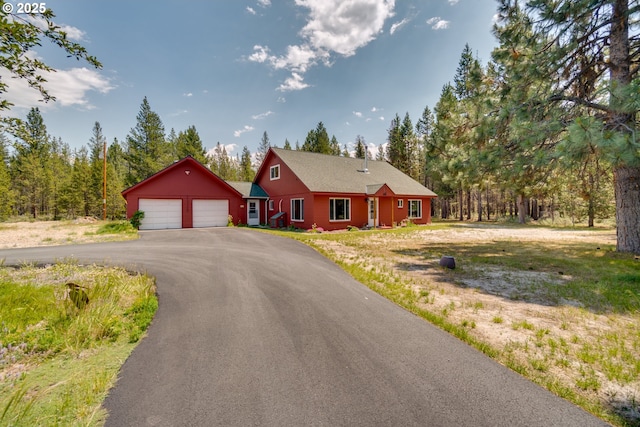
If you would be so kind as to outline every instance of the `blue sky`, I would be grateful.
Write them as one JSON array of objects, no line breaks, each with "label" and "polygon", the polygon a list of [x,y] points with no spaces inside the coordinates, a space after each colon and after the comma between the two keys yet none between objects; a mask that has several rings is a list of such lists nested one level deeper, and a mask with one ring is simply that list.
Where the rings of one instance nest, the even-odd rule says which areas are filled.
[{"label": "blue sky", "polygon": [[172,127],[178,132],[194,124],[208,150],[220,142],[235,156],[245,145],[254,153],[265,130],[272,144],[282,147],[285,139],[302,144],[309,130],[322,120],[330,134],[351,148],[356,136],[361,134],[370,145],[384,144],[391,119],[398,113],[402,118],[407,111],[415,125],[426,105],[434,108],[444,84],[452,80],[466,42],[485,65],[496,42],[490,30],[496,10],[496,0],[234,0],[190,1],[48,0],[45,5],[56,13],[55,22],[104,64],[101,70],[91,69],[87,64],[70,59],[46,41],[34,53],[59,71],[46,77],[57,103],[38,103],[38,93],[13,80],[7,97],[16,104],[10,114],[24,118],[30,106],[39,106],[50,134],[77,148],[88,143],[94,122],[99,121],[109,142],[116,138],[122,143],[136,123],[136,116],[145,95],[154,111],[161,116],[167,135]]}]

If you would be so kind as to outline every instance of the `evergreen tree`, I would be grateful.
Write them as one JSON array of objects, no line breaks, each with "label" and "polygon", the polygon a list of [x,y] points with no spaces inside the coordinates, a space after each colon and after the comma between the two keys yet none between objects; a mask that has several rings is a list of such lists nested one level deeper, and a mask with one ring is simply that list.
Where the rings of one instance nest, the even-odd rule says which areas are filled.
[{"label": "evergreen tree", "polygon": [[289,150],[293,149],[292,148],[288,140],[289,139],[285,139],[285,142],[283,148]]},{"label": "evergreen tree", "polygon": [[366,154],[365,151],[365,141],[363,137],[359,135],[357,135],[356,139],[355,154],[355,158],[364,159]]},{"label": "evergreen tree", "polygon": [[7,148],[8,142],[2,133],[0,135],[0,222],[5,220],[13,213],[14,195],[11,186],[11,178],[9,173],[8,156]]},{"label": "evergreen tree", "polygon": [[206,164],[206,151],[203,146],[202,142],[195,126],[191,126],[185,131],[181,131],[177,136],[175,146],[176,144],[176,153],[177,159],[181,159],[190,155],[191,156],[202,164]]},{"label": "evergreen tree", "polygon": [[[613,172],[616,203],[617,249],[624,252],[640,253],[640,157],[636,142],[637,118],[640,108],[640,93],[635,75],[636,59],[640,54],[640,40],[635,33],[630,34],[630,22],[634,25],[640,17],[640,10],[635,0],[585,0],[575,1],[563,0],[555,2],[527,1],[525,13],[535,39],[547,42],[538,54],[530,58],[529,75],[543,75],[551,84],[551,89],[545,93],[532,94],[530,101],[544,105],[550,103],[564,111],[558,123],[567,123],[574,119],[577,112],[587,111],[587,115],[595,118],[583,121],[589,125],[589,138],[613,166]],[[518,12],[518,5],[506,0],[500,0],[500,17],[508,21],[512,14]],[[580,125],[568,128],[569,132],[578,132],[572,143],[586,144]],[[502,31],[505,26],[496,28],[505,41],[512,39],[513,33]],[[604,93],[594,98],[594,88],[601,88]],[[516,52],[520,58],[525,52]]]},{"label": "evergreen tree", "polygon": [[90,207],[90,214],[95,217],[102,218],[103,204],[103,170],[104,166],[103,162],[106,139],[102,131],[100,123],[96,121],[94,125],[89,143],[89,160],[91,172],[91,189],[88,202]]},{"label": "evergreen tree", "polygon": [[[239,180],[247,182],[252,182],[255,176],[255,172],[252,167],[251,154],[247,146],[244,145],[240,162],[240,173]],[[285,141],[285,147],[288,142],[289,141]]]},{"label": "evergreen tree", "polygon": [[38,108],[32,108],[28,114],[26,124],[17,130],[17,139],[14,145],[15,151],[11,166],[13,187],[17,197],[18,214],[29,214],[35,218],[48,213],[50,189],[52,178],[49,162],[51,157],[51,139],[47,132],[45,124]]},{"label": "evergreen tree", "polygon": [[[323,122],[319,122],[316,129],[310,130],[308,133],[304,143],[301,148],[302,151],[312,152],[326,154],[334,154],[334,148],[329,137]],[[335,142],[337,145],[337,140]]]},{"label": "evergreen tree", "polygon": [[132,185],[152,175],[167,166],[173,161],[169,144],[165,141],[164,127],[160,118],[157,113],[153,112],[146,97],[143,100],[140,110],[137,116],[137,124],[130,132],[126,139],[126,157],[129,164],[129,170],[126,181],[126,185]]},{"label": "evergreen tree", "polygon": [[125,200],[120,193],[126,186],[125,182],[128,170],[125,153],[121,146],[115,137],[112,143],[108,148],[107,153],[107,216],[112,219],[126,218],[126,205]]},{"label": "evergreen tree", "polygon": [[331,149],[331,154],[336,156],[340,156],[341,152],[340,145],[334,134],[331,139],[330,145]]},{"label": "evergreen tree", "polygon": [[263,135],[260,142],[256,156],[256,162],[258,166],[261,165],[267,154],[271,146],[270,141],[268,135],[266,131],[264,131]]}]

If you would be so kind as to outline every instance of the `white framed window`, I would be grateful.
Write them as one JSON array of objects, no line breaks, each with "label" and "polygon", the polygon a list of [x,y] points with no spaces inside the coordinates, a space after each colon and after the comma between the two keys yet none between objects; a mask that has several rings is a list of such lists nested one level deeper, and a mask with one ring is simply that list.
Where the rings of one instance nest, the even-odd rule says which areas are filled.
[{"label": "white framed window", "polygon": [[408,214],[409,218],[422,218],[422,200],[410,200],[408,201],[409,205],[409,210]]},{"label": "white framed window", "polygon": [[304,221],[304,199],[291,199],[291,221],[295,221],[300,222]]},{"label": "white framed window", "polygon": [[273,211],[274,209],[274,200],[269,200],[268,205],[268,207],[269,211]]},{"label": "white framed window", "polygon": [[270,169],[270,180],[275,180],[280,179],[280,166],[278,163],[277,165],[271,166]]},{"label": "white framed window", "polygon": [[350,221],[350,199],[346,198],[333,198],[329,200],[330,209],[329,216],[330,221]]},{"label": "white framed window", "polygon": [[398,199],[397,202],[397,208],[403,208],[404,206],[404,199]]}]

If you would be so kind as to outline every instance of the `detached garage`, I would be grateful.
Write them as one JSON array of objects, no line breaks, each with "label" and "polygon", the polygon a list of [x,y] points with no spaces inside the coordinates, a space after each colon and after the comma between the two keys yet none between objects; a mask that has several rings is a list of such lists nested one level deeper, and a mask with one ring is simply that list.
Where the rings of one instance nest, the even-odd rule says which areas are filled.
[{"label": "detached garage", "polygon": [[243,195],[196,160],[189,156],[177,162],[126,190],[122,194],[127,202],[127,217],[129,218],[138,210],[143,211],[145,215],[140,226],[140,230],[227,226],[230,214],[234,223],[246,222],[246,210]]}]

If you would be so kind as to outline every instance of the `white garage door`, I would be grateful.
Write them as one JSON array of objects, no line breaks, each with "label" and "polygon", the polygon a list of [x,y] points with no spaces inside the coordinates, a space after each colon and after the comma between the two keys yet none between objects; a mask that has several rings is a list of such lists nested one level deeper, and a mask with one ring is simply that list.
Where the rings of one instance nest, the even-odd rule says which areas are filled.
[{"label": "white garage door", "polygon": [[228,221],[229,207],[229,200],[193,200],[193,228],[203,227],[226,226]]},{"label": "white garage door", "polygon": [[139,210],[144,211],[144,217],[141,223],[140,230],[164,229],[169,229],[182,228],[182,199],[139,199]]}]

